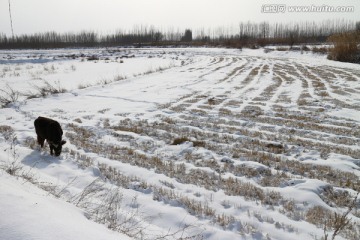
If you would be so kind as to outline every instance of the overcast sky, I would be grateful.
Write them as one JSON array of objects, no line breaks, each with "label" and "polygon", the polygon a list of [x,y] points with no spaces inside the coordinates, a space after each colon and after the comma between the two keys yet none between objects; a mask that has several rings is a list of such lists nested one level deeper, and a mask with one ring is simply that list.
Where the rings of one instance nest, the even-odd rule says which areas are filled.
[{"label": "overcast sky", "polygon": [[[16,34],[43,32],[47,31],[68,32],[75,32],[83,30],[92,30],[105,34],[121,29],[130,29],[136,25],[153,25],[158,28],[166,29],[171,26],[176,29],[190,28],[194,29],[203,28],[215,28],[221,26],[231,26],[235,27],[242,21],[249,21],[258,22],[266,20],[272,22],[307,21],[320,21],[326,19],[340,19],[360,21],[360,0],[303,0],[299,1],[291,0],[253,0],[249,1],[241,0],[10,0],[12,13],[14,32]],[[281,4],[303,6],[320,5],[337,6],[354,6],[354,12],[348,13],[288,13],[261,13],[263,4]],[[11,34],[8,0],[0,0],[0,33]]]}]

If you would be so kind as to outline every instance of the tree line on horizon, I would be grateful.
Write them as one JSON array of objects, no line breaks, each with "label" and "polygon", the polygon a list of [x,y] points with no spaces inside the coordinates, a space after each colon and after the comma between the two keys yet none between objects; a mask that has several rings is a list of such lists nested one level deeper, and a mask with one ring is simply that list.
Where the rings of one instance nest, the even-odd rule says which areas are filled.
[{"label": "tree line on horizon", "polygon": [[0,33],[0,49],[46,48],[87,47],[135,46],[176,46],[180,45],[197,46],[213,46],[236,47],[236,48],[272,45],[312,44],[325,43],[331,35],[358,30],[360,30],[360,22],[344,20],[328,20],[320,22],[299,22],[279,23],[259,22],[261,23],[247,22],[240,22],[236,28],[220,27],[212,29],[195,29],[175,30],[171,28],[167,30],[161,30],[151,26],[137,26],[128,31],[120,30],[115,33],[103,35],[92,31],[84,31],[77,33],[61,33],[51,32],[17,35],[9,37],[4,34]]}]

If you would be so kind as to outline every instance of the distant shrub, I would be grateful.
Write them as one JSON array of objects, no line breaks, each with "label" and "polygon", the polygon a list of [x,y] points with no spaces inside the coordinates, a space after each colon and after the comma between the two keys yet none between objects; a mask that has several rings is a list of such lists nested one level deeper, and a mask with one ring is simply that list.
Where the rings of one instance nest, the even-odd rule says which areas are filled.
[{"label": "distant shrub", "polygon": [[174,145],[179,145],[185,142],[187,142],[191,141],[189,138],[185,137],[182,137],[174,139],[173,143],[171,144]]},{"label": "distant shrub", "polygon": [[82,120],[79,118],[75,118],[77,119],[72,120],[78,123],[82,123]]},{"label": "distant shrub", "polygon": [[182,144],[186,142],[191,142],[193,143],[193,147],[205,147],[205,145],[206,145],[204,141],[193,141],[186,137],[178,137],[180,138],[175,138],[173,141],[172,145],[178,145]]},{"label": "distant shrub", "polygon": [[310,51],[310,49],[307,45],[303,45],[301,48],[301,51]]},{"label": "distant shrub", "polygon": [[294,51],[300,51],[302,49],[299,47],[292,47],[291,50]]},{"label": "distant shrub", "polygon": [[51,85],[50,83],[45,81],[43,86],[37,88],[42,97],[53,94],[65,93],[66,91],[66,89],[62,88],[59,81],[56,82],[55,85]]},{"label": "distant shrub", "polygon": [[3,136],[6,141],[12,140],[11,139],[14,135],[15,133],[14,129],[10,126],[6,125],[0,125],[0,134],[3,135]]},{"label": "distant shrub", "polygon": [[78,89],[84,89],[91,86],[91,84],[87,84],[81,83],[78,85]]},{"label": "distant shrub", "polygon": [[259,46],[255,44],[249,44],[248,47],[250,49],[259,49]]},{"label": "distant shrub", "polygon": [[330,49],[328,55],[328,59],[337,61],[346,62],[359,63],[360,61],[360,50],[358,45],[360,44],[360,32],[358,31],[356,32],[347,32],[333,35],[328,38],[329,42],[333,43],[334,47]]},{"label": "distant shrub", "polygon": [[287,47],[278,47],[277,46],[276,51],[287,51],[290,49]]},{"label": "distant shrub", "polygon": [[0,89],[0,107],[7,107],[8,105],[17,101],[21,93],[15,90],[11,87],[8,85],[6,85],[6,90]]},{"label": "distant shrub", "polygon": [[44,97],[54,94],[64,93],[68,91],[67,90],[61,86],[59,81],[56,81],[54,85],[53,85],[46,81],[44,81],[44,85],[43,86],[39,86],[35,85],[33,86],[36,90],[35,94],[34,92],[23,93],[25,94],[23,95],[27,97],[27,99],[28,99]]},{"label": "distant shrub", "polygon": [[312,50],[313,53],[323,54],[327,54],[329,50],[327,47],[323,46],[324,47],[313,47]]},{"label": "distant shrub", "polygon": [[196,147],[201,147],[205,148],[206,145],[204,141],[193,141],[193,146]]},{"label": "distant shrub", "polygon": [[216,101],[214,97],[213,97],[209,99],[208,100],[208,104],[211,105],[215,105],[216,103]]},{"label": "distant shrub", "polygon": [[98,61],[99,59],[99,57],[94,55],[89,57],[86,59],[89,61]]},{"label": "distant shrub", "polygon": [[264,53],[268,53],[274,51],[274,49],[266,48],[264,48]]}]

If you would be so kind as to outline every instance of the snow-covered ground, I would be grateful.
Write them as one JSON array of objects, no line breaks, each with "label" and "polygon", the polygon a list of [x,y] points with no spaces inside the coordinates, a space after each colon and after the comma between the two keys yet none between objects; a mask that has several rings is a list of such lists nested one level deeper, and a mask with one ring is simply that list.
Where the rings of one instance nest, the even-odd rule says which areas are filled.
[{"label": "snow-covered ground", "polygon": [[[360,187],[360,65],[328,61],[325,56],[289,51],[240,50],[203,48],[130,49],[113,48],[109,49],[83,49],[0,51],[0,97],[12,101],[0,111],[0,239],[183,239],[321,239],[327,233],[331,238],[336,228],[335,219],[351,210],[346,216],[351,220],[337,235],[335,239],[358,239],[360,235],[359,199],[354,200]],[[38,116],[44,116],[58,120],[64,131],[64,138],[67,142],[60,157],[50,156],[48,147],[40,150],[37,144],[33,123]]]}]

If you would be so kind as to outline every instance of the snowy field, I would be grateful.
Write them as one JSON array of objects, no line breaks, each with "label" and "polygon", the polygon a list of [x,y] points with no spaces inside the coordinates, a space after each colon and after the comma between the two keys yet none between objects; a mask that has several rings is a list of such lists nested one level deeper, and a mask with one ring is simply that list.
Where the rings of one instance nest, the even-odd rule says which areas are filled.
[{"label": "snowy field", "polygon": [[[27,239],[212,239],[226,240],[243,239],[321,239],[335,235],[337,239],[360,239],[360,217],[358,193],[360,189],[360,65],[328,61],[325,56],[310,53],[249,50],[210,49],[206,48],[130,49],[108,49],[32,50],[0,51],[0,96],[5,106],[0,111],[0,238],[8,240]],[[33,122],[39,116],[53,118],[61,124],[66,142],[60,157],[50,156],[48,147],[41,150],[37,144]]]}]

